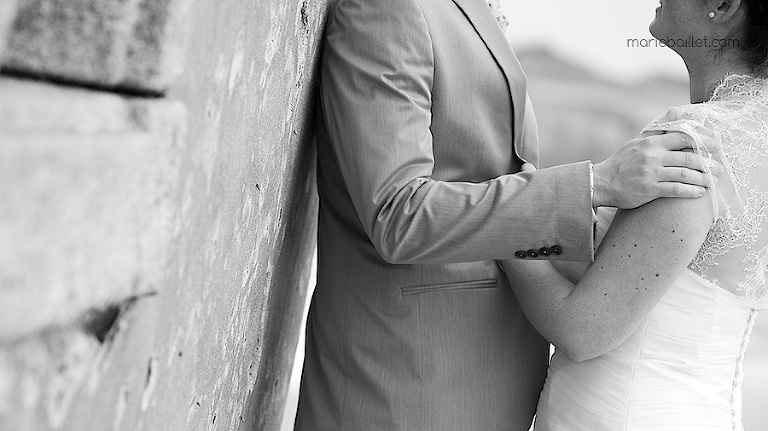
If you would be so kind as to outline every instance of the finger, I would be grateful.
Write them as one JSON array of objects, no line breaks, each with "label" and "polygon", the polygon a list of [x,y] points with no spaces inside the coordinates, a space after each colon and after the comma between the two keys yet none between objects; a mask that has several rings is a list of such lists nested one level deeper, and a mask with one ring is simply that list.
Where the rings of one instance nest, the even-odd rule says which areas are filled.
[{"label": "finger", "polygon": [[681,151],[677,151],[668,153],[663,161],[665,166],[670,167],[674,166],[679,167],[685,167],[694,170],[706,173],[708,168],[710,173],[716,177],[720,177],[726,173],[726,168],[720,161],[702,156],[694,153]]},{"label": "finger", "polygon": [[716,177],[723,176],[726,172],[725,166],[723,164],[716,160],[712,160],[711,171],[712,175]]},{"label": "finger", "polygon": [[702,187],[692,185],[673,182],[663,182],[658,184],[660,197],[683,198],[697,198],[703,196],[706,190]]},{"label": "finger", "polygon": [[695,143],[691,137],[686,134],[678,132],[673,132],[661,135],[649,137],[648,139],[654,139],[659,141],[661,146],[669,150],[674,150],[695,149]]},{"label": "finger", "polygon": [[523,172],[530,171],[535,171],[536,169],[534,165],[530,163],[526,162],[521,167],[521,171],[525,171]]},{"label": "finger", "polygon": [[664,154],[663,162],[664,166],[671,167],[681,167],[699,171],[704,171],[704,167],[707,163],[707,159],[704,157],[694,153],[685,151],[669,151]]},{"label": "finger", "polygon": [[702,144],[706,149],[708,151],[713,155],[717,155],[722,153],[722,147],[719,141],[709,137],[700,134]]},{"label": "finger", "polygon": [[705,187],[715,187],[714,178],[710,175],[699,171],[686,168],[676,167],[666,167],[660,173],[659,178],[661,182],[674,182],[698,186]]}]

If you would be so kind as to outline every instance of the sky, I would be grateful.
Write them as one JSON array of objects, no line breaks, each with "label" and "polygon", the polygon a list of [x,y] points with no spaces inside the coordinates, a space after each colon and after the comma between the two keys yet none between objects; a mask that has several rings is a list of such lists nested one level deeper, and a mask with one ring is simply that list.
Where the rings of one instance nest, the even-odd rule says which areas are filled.
[{"label": "sky", "polygon": [[668,48],[655,47],[643,48],[627,48],[627,38],[652,38],[647,28],[655,15],[655,10],[660,3],[656,0],[500,0],[510,23],[507,35],[514,49],[536,46],[548,47],[558,54],[609,78],[620,81],[631,81],[661,74],[682,78],[687,78],[686,69],[681,59]]}]

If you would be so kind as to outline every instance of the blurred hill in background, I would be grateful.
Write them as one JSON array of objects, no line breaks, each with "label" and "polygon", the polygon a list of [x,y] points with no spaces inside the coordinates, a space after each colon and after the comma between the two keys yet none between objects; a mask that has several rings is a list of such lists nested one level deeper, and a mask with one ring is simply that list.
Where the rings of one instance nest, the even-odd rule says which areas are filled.
[{"label": "blurred hill in background", "polygon": [[668,108],[688,103],[688,82],[671,79],[665,76],[629,84],[607,80],[594,74],[587,69],[559,58],[544,48],[532,48],[516,51],[528,78],[528,87],[539,125],[541,145],[541,165],[545,167],[584,159],[601,160],[609,156],[627,141],[635,137],[642,128],[654,118],[665,113]]}]

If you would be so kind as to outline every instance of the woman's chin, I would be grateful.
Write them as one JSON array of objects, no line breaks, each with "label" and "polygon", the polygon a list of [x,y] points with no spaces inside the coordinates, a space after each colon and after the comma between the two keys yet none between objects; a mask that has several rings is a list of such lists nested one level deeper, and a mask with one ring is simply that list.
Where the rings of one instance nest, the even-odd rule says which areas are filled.
[{"label": "woman's chin", "polygon": [[657,22],[655,19],[649,26],[649,31],[652,36],[657,39],[660,39],[659,34],[657,27]]}]

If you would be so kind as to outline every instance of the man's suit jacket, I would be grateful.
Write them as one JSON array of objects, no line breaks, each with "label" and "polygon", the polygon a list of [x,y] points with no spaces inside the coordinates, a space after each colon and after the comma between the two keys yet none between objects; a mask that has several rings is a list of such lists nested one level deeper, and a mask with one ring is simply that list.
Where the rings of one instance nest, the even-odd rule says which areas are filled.
[{"label": "man's suit jacket", "polygon": [[548,345],[528,324],[495,258],[592,260],[593,238],[589,162],[519,174],[523,161],[538,163],[536,123],[527,98],[525,75],[484,0],[338,0],[331,4],[321,62],[317,105],[318,189],[320,197],[318,281],[308,319],[306,355],[296,430],[528,430],[547,367]]}]

